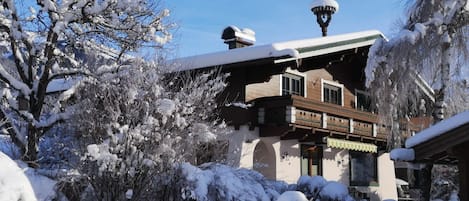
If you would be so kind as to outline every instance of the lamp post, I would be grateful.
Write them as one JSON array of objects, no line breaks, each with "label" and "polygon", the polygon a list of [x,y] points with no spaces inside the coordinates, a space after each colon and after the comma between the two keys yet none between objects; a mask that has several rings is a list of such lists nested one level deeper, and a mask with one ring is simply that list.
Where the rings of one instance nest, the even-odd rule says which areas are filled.
[{"label": "lamp post", "polygon": [[311,11],[317,16],[317,22],[320,26],[322,31],[322,36],[327,36],[327,28],[331,20],[333,14],[339,10],[339,4],[334,0],[314,0],[311,7]]}]

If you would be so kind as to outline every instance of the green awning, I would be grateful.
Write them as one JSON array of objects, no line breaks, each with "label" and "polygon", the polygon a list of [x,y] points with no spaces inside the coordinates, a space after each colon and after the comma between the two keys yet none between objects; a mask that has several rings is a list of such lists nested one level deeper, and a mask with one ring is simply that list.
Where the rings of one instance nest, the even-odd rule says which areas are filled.
[{"label": "green awning", "polygon": [[369,143],[365,143],[352,141],[339,139],[331,138],[327,138],[327,146],[333,148],[344,149],[357,151],[366,152],[377,153],[377,146],[373,144]]}]

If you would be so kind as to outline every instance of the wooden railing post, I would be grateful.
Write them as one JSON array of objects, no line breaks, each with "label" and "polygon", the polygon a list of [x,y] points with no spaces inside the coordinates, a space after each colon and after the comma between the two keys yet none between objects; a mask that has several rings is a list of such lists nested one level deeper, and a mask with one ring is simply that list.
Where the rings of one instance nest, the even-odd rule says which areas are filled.
[{"label": "wooden railing post", "polygon": [[286,106],[286,121],[289,123],[295,123],[296,121],[296,107],[292,106]]},{"label": "wooden railing post", "polygon": [[323,113],[322,118],[322,128],[326,129],[327,127],[327,120],[328,116],[327,113]]},{"label": "wooden railing post", "polygon": [[373,137],[377,137],[377,133],[378,127],[377,129],[377,124],[373,123],[372,126],[372,135]]}]

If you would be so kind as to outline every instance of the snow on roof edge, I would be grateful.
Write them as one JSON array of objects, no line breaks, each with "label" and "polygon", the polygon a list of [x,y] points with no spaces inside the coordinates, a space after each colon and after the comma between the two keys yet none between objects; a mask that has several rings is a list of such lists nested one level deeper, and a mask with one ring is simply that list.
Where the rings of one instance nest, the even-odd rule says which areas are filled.
[{"label": "snow on roof edge", "polygon": [[410,138],[406,140],[405,145],[406,148],[411,148],[415,146],[425,142],[431,139],[441,135],[444,133],[459,127],[466,124],[469,124],[469,110],[466,111],[461,113],[460,113],[442,121],[418,133]]},{"label": "snow on roof edge", "polygon": [[[281,42],[264,45],[246,47],[205,54],[180,58],[172,60],[171,71],[178,71],[191,70],[209,67],[219,66],[223,65],[262,59],[282,57],[300,58],[300,54],[299,49],[313,47],[317,47],[347,41],[364,38],[372,37],[374,38],[369,40],[374,42],[378,37],[385,38],[384,34],[377,30],[371,30],[367,31],[364,31],[331,36],[306,39]],[[325,54],[329,52],[318,52]],[[347,45],[338,45],[342,47]],[[331,47],[330,50],[334,51]]]},{"label": "snow on roof edge", "polygon": [[273,45],[269,44],[270,45],[252,46],[242,48],[238,48],[224,51],[192,56],[173,60],[171,61],[172,65],[169,67],[174,68],[173,70],[178,71],[191,70],[209,67],[217,66],[255,60],[279,57],[297,57],[299,53],[295,50],[291,49],[282,49],[284,50],[277,49]]}]

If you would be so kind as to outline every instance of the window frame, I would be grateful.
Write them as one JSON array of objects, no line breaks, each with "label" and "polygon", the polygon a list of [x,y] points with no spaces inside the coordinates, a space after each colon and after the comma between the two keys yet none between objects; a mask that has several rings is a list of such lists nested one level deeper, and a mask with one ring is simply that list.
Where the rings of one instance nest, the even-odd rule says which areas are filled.
[{"label": "window frame", "polygon": [[[309,148],[314,147],[316,146],[318,159],[314,159],[317,160],[318,164],[315,164],[318,166],[317,173],[318,176],[323,176],[323,171],[324,161],[323,163],[324,156],[323,151],[324,153],[324,147],[319,145],[309,144],[300,144],[300,174],[303,175],[314,176],[316,175],[303,174],[303,172],[308,172],[308,169],[304,170],[303,167],[303,158],[305,155],[304,151]],[[308,163],[310,158],[311,157],[309,157],[306,159]]]},{"label": "window frame", "polygon": [[[306,97],[307,92],[306,81],[306,76],[302,73],[296,72],[291,70],[287,70],[286,72],[280,75],[280,94],[281,96],[288,95],[296,95],[304,97]],[[291,93],[292,89],[291,83],[292,77],[293,79],[298,78],[301,84],[300,85],[300,92],[299,94],[293,93]],[[290,89],[288,94],[284,94],[284,88],[283,90],[284,81],[284,77],[285,77],[289,78],[290,82],[289,83],[289,89]]]},{"label": "window frame", "polygon": [[[321,102],[328,103],[336,105],[344,106],[344,95],[345,97],[344,90],[344,85],[336,82],[327,80],[321,79]],[[330,85],[330,86],[339,88],[341,93],[341,100],[340,98],[341,104],[338,104],[324,101],[324,93],[325,85]]]},{"label": "window frame", "polygon": [[[378,165],[378,158],[376,153],[371,153],[355,151],[349,151],[349,180],[350,186],[379,186]],[[364,158],[370,158],[375,159],[371,162],[373,162],[373,166],[374,168],[372,178],[369,180],[361,180],[359,181],[353,180],[353,174],[354,168],[353,170],[354,162],[354,158],[358,158],[353,156],[357,156],[359,155]],[[366,168],[362,171],[365,172],[370,172],[370,167],[364,167]],[[373,157],[368,157],[371,155]]]},{"label": "window frame", "polygon": [[[371,107],[371,98],[370,93],[363,90],[355,89],[355,109],[362,111],[368,112],[372,112]],[[358,94],[360,93],[368,97],[370,102],[369,108],[368,109],[364,108],[363,110],[358,107]]]}]

